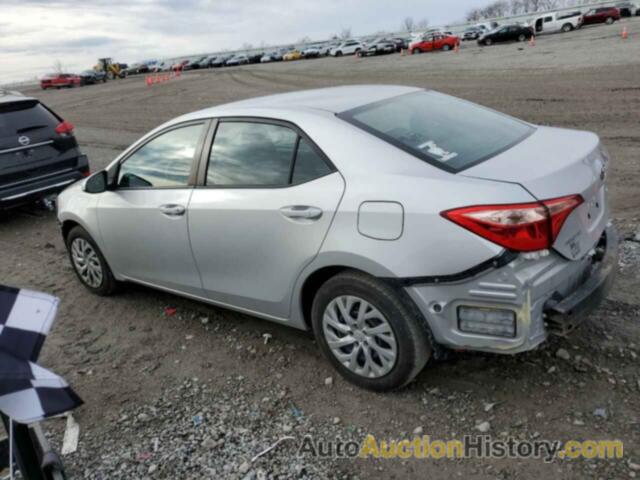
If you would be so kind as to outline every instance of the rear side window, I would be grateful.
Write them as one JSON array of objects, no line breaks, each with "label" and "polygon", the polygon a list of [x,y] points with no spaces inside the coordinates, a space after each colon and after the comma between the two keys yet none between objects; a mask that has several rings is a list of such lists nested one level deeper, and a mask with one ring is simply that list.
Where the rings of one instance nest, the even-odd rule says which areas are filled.
[{"label": "rear side window", "polygon": [[450,172],[458,172],[481,162],[510,148],[523,140],[534,132],[534,128],[525,123],[508,116],[466,101],[431,91],[423,91],[395,97],[341,113],[339,117],[435,166]]},{"label": "rear side window", "polygon": [[218,125],[209,158],[205,185],[212,186],[239,187],[279,187],[306,182],[333,172],[331,168],[314,145],[291,128],[284,125],[246,121],[221,121]]},{"label": "rear side window", "polygon": [[299,142],[294,167],[292,181],[293,184],[303,183],[323,176],[331,172],[331,170],[325,161],[310,143],[302,137]]},{"label": "rear side window", "polygon": [[36,101],[23,101],[4,104],[0,104],[0,137],[9,137],[18,134],[25,133],[32,129],[47,127],[55,128],[60,123],[60,119]]}]

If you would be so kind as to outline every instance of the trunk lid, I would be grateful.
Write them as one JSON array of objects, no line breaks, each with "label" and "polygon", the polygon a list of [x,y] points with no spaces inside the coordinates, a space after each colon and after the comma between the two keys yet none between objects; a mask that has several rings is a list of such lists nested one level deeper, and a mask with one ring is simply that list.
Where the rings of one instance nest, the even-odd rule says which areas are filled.
[{"label": "trunk lid", "polygon": [[539,200],[544,200],[576,194],[580,194],[584,200],[568,217],[554,243],[553,248],[567,258],[573,260],[581,259],[596,245],[604,230],[609,218],[605,184],[607,160],[601,148],[598,136],[589,132],[543,127],[537,127],[536,132],[517,145],[493,158],[464,171],[461,175],[477,178],[519,184]]}]

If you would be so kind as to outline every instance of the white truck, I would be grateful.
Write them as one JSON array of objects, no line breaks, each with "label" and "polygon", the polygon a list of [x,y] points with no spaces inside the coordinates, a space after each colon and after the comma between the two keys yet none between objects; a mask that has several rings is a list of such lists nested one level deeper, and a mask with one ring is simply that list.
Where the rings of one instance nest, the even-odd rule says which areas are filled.
[{"label": "white truck", "polygon": [[580,28],[583,22],[583,14],[579,11],[573,12],[547,13],[533,20],[532,25],[536,35],[561,32],[565,33]]}]

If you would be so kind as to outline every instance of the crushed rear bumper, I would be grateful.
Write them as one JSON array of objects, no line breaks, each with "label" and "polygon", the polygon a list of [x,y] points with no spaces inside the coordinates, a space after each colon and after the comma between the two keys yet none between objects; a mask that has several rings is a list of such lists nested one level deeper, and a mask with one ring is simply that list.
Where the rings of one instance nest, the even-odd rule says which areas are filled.
[{"label": "crushed rear bumper", "polygon": [[[615,278],[618,254],[618,235],[613,226],[607,226],[597,246],[583,259],[571,262],[552,250],[548,255],[532,259],[522,254],[507,264],[479,272],[472,272],[470,276],[440,283],[405,285],[406,291],[421,311],[429,324],[436,342],[451,348],[510,354],[531,350],[546,340],[550,334],[565,335],[576,327],[607,295]],[[510,338],[464,332],[459,329],[458,308],[462,306],[506,310],[514,312],[516,327],[514,336]]]}]

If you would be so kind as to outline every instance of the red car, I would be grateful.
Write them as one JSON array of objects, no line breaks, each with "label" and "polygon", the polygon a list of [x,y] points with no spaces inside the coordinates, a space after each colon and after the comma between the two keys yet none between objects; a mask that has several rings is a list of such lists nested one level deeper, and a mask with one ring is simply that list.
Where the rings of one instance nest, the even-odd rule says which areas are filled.
[{"label": "red car", "polygon": [[80,86],[81,84],[81,77],[77,75],[71,74],[66,74],[57,74],[49,75],[41,79],[40,85],[43,90],[50,88],[56,88],[58,89],[64,87],[70,88]]},{"label": "red car", "polygon": [[592,9],[585,14],[583,18],[583,25],[597,24],[604,23],[608,24],[612,24],[621,18],[620,9],[613,7],[603,7],[601,8],[596,8]]},{"label": "red car", "polygon": [[459,37],[452,35],[448,35],[440,33],[434,33],[423,37],[420,39],[413,42],[409,45],[409,52],[410,54],[426,52],[437,50],[449,51],[453,49],[461,43]]}]

